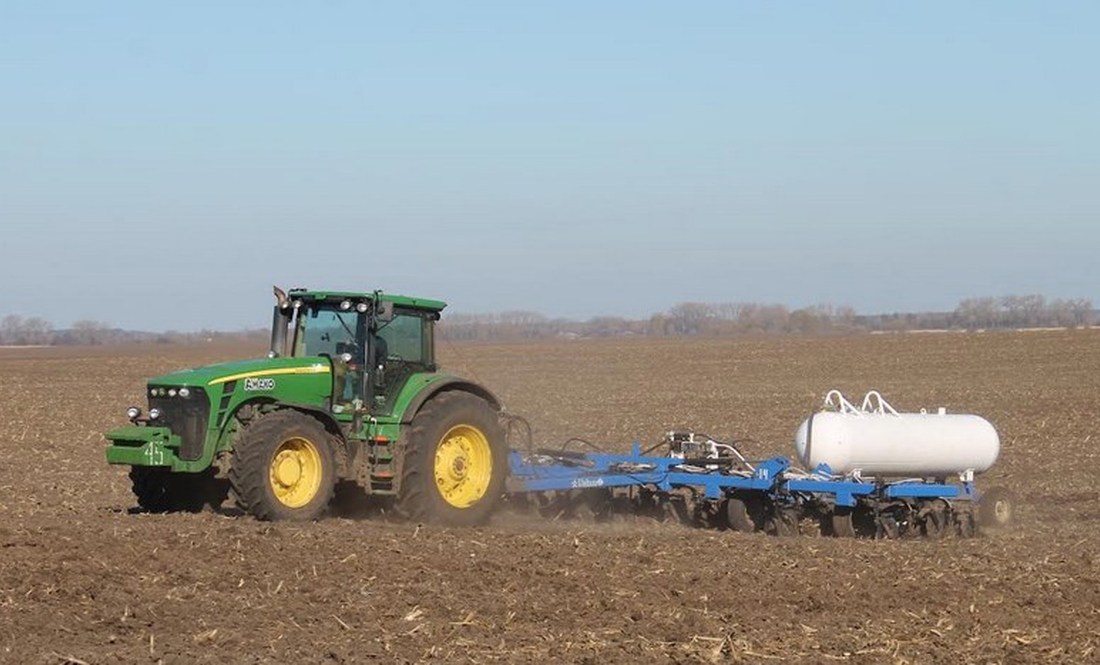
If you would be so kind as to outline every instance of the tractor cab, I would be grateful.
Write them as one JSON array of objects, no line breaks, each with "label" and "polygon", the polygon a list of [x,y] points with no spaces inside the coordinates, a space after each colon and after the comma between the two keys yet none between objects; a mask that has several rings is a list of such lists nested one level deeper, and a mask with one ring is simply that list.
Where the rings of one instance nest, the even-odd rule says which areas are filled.
[{"label": "tractor cab", "polygon": [[273,321],[271,357],[327,357],[332,365],[333,385],[330,409],[336,414],[366,411],[373,415],[389,415],[394,409],[396,398],[409,377],[418,373],[435,371],[434,328],[445,302],[374,293],[359,293],[299,290],[286,293],[276,290],[277,302]]}]

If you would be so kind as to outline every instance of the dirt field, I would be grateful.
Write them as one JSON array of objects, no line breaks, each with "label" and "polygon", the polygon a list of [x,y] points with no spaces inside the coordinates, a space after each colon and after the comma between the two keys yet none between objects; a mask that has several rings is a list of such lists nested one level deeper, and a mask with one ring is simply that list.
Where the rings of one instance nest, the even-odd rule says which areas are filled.
[{"label": "dirt field", "polygon": [[770,340],[622,341],[445,347],[444,365],[492,386],[514,412],[526,415],[547,444],[575,435],[624,446],[636,437],[648,443],[673,426],[758,439],[751,454],[789,453],[794,428],[834,386],[852,395],[876,387],[900,408],[936,407],[983,414],[999,427],[1003,444],[1001,463],[980,482],[1014,487],[1023,503],[1014,531],[965,541],[856,541],[809,537],[786,539],[658,525],[547,523],[506,515],[485,528],[458,530],[338,516],[305,525],[270,524],[214,514],[134,515],[125,469],[105,465],[101,432],[124,421],[125,406],[142,402],[144,378],[171,370],[258,352],[238,348],[0,349],[0,661],[16,663],[211,662],[466,662],[975,662],[1083,662],[1100,660],[1100,487],[1095,418],[1100,402],[1100,333],[1095,331]]}]

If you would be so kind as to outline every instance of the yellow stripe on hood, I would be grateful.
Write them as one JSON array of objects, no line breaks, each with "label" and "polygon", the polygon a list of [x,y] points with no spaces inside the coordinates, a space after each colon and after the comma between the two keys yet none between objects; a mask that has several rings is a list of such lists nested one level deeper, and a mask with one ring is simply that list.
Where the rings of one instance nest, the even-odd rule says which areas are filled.
[{"label": "yellow stripe on hood", "polygon": [[222,377],[210,381],[207,385],[215,385],[241,379],[261,377],[262,376],[296,374],[311,374],[330,373],[330,368],[328,365],[318,364],[307,366],[259,370]]}]

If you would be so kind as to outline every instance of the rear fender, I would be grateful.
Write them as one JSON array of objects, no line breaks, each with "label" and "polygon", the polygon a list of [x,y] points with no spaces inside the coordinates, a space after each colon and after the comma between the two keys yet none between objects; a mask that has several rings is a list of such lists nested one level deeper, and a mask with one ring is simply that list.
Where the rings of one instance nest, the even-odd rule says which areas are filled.
[{"label": "rear fender", "polygon": [[420,390],[407,405],[402,414],[401,419],[402,425],[411,423],[416,414],[425,403],[434,396],[443,392],[454,391],[461,391],[473,394],[487,401],[494,410],[502,411],[502,403],[492,392],[479,384],[467,380],[456,378],[447,378],[429,384]]}]

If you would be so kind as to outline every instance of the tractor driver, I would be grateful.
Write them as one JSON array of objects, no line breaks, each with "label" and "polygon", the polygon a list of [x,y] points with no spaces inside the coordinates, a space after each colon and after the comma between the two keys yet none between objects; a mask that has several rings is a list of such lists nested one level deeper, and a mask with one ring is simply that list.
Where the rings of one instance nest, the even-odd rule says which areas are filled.
[{"label": "tractor driver", "polygon": [[[356,398],[364,367],[365,350],[362,345],[349,342],[337,344],[337,354],[342,355],[346,354],[352,357],[345,363],[334,363],[334,395],[338,404],[351,405]],[[381,377],[388,354],[388,344],[382,336],[375,334],[373,338],[374,342],[374,361],[373,368]]]}]

